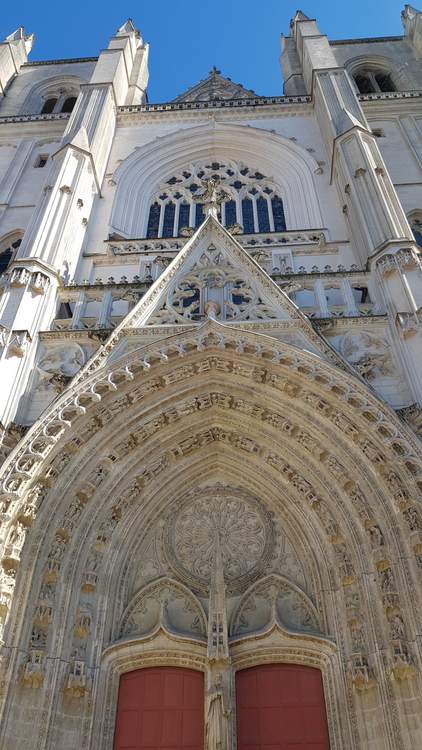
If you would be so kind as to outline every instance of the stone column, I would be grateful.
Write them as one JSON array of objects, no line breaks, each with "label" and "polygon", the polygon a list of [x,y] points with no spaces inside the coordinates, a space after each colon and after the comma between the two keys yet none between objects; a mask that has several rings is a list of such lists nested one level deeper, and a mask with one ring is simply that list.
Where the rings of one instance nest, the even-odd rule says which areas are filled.
[{"label": "stone column", "polygon": [[344,301],[345,306],[344,317],[355,317],[361,315],[356,303],[353,292],[349,279],[343,278],[341,282],[341,290]]},{"label": "stone column", "polygon": [[314,286],[315,296],[318,308],[319,308],[319,317],[326,318],[331,317],[331,313],[328,306],[325,291],[324,281],[320,280],[316,280]]}]

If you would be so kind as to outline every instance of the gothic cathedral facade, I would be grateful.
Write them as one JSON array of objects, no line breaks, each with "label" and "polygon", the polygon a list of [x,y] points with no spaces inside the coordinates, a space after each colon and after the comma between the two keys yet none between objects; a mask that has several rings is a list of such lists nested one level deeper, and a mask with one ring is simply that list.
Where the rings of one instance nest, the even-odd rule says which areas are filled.
[{"label": "gothic cathedral facade", "polygon": [[330,41],[311,19],[298,10],[281,45],[284,95],[260,96],[216,70],[169,103],[148,103],[148,46],[130,20],[123,24],[96,58],[29,62],[33,39],[20,28],[0,43],[0,716],[0,747],[5,750],[409,750],[422,747],[422,12],[405,5],[402,36]]}]

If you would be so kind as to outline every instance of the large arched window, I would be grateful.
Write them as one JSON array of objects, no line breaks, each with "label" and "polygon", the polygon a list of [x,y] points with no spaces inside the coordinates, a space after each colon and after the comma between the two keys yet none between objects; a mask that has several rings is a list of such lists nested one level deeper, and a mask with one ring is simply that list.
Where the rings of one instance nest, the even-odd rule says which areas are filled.
[{"label": "large arched window", "polygon": [[195,194],[202,189],[202,181],[212,177],[218,179],[228,198],[221,204],[219,219],[226,228],[239,224],[239,230],[246,234],[285,231],[286,225],[282,198],[273,182],[257,170],[248,167],[242,163],[228,162],[211,162],[191,165],[185,170],[169,178],[156,192],[150,205],[146,234],[148,238],[179,236],[184,228],[198,228],[205,218],[203,205],[194,199]]},{"label": "large arched window", "polygon": [[6,272],[7,269],[11,262],[14,258],[16,251],[20,245],[22,241],[22,237],[14,236],[14,237],[9,235],[7,239],[6,237],[0,244],[0,275]]}]

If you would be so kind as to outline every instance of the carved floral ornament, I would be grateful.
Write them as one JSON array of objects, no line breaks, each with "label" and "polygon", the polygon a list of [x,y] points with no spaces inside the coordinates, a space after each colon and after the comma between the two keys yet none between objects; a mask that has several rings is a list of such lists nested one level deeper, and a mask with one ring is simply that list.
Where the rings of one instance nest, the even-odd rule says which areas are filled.
[{"label": "carved floral ornament", "polygon": [[200,257],[195,268],[171,285],[164,304],[148,321],[148,325],[183,323],[192,320],[199,320],[207,314],[219,320],[248,320],[273,319],[279,317],[279,311],[272,305],[262,299],[256,285],[236,268],[214,245],[210,244]]},{"label": "carved floral ornament", "polygon": [[[88,440],[108,424],[125,420],[123,405],[132,410],[161,394],[205,376],[220,377],[227,383],[261,383],[261,403],[219,389],[185,399],[179,407],[160,408],[160,415],[140,422],[138,434],[130,432],[98,463],[93,463],[75,489],[75,497],[57,524],[56,536],[48,549],[43,584],[58,584],[66,555],[94,497],[111,495],[105,489],[113,468],[122,461],[122,476],[127,474],[126,458],[137,455],[138,446],[150,444],[154,450],[154,437],[161,428],[178,430],[177,420],[197,414],[200,420],[207,409],[233,410],[252,423],[271,429],[293,448],[287,453],[263,444],[258,432],[205,425],[190,437],[179,434],[179,438],[160,455],[156,453],[136,474],[132,482],[99,516],[80,582],[83,594],[95,594],[103,565],[103,556],[115,531],[129,522],[127,511],[138,503],[146,487],[157,486],[194,452],[215,445],[245,456],[252,466],[263,466],[280,478],[293,496],[310,509],[330,545],[350,624],[348,651],[354,654],[350,673],[360,686],[359,664],[367,669],[370,676],[365,684],[372,684],[372,666],[368,660],[365,627],[365,606],[360,589],[360,564],[356,564],[348,526],[333,510],[315,468],[313,485],[290,459],[299,448],[305,462],[319,462],[333,488],[337,485],[350,501],[350,513],[360,521],[376,572],[376,584],[390,634],[392,668],[398,676],[405,673],[400,666],[414,667],[407,643],[409,635],[391,553],[388,538],[397,531],[382,532],[387,519],[377,522],[378,505],[358,486],[349,466],[316,442],[311,433],[282,409],[278,411],[264,405],[270,392],[274,398],[295,404],[294,410],[307,406],[310,422],[322,420],[331,427],[334,445],[342,433],[377,473],[377,491],[386,493],[384,503],[400,512],[416,558],[421,555],[421,525],[412,478],[419,482],[417,456],[402,427],[359,381],[351,379],[316,357],[247,332],[241,339],[229,330],[209,321],[202,329],[175,337],[165,349],[158,344],[150,347],[148,362],[141,351],[133,352],[117,364],[115,370],[91,376],[88,384],[80,383],[70,398],[65,395],[50,412],[39,433],[34,429],[15,451],[15,475],[9,479],[32,480],[34,490],[25,501],[26,505],[14,506],[24,481],[2,498],[10,523],[3,554],[4,609],[6,614],[27,530],[41,502],[45,502],[49,484],[59,493],[60,483],[72,469],[72,459]],[[28,653],[45,652],[45,627],[49,628],[50,616],[47,610],[40,610]],[[92,637],[87,615],[81,607],[75,615],[75,634]],[[32,657],[31,675],[43,659],[39,655]],[[45,463],[52,446],[57,446],[52,464]],[[44,463],[37,481],[34,467]],[[74,437],[70,431],[73,419],[76,423]]]}]

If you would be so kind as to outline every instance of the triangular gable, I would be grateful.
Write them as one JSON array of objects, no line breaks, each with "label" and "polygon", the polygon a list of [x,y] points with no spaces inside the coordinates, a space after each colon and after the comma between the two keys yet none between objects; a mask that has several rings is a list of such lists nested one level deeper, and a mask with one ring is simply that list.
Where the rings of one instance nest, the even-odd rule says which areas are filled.
[{"label": "triangular gable", "polygon": [[[343,369],[352,370],[345,361],[313,327],[310,321],[236,240],[214,217],[210,215],[142,298],[114,330],[107,341],[77,375],[74,382],[79,381],[112,359],[119,358],[123,352],[140,346],[147,347],[154,341],[176,338],[193,329],[200,331],[207,322],[224,327],[235,327],[240,331],[260,333],[304,349],[338,365]],[[199,311],[195,313],[193,288],[201,274],[206,289],[212,289],[212,294],[204,296]],[[174,306],[174,291],[178,300],[187,300],[186,304]],[[237,315],[236,308],[241,308]]]},{"label": "triangular gable", "polygon": [[198,324],[209,316],[228,325],[248,321],[290,320],[300,318],[301,314],[296,306],[235,239],[213,216],[209,216],[125,320],[125,327],[138,328],[153,325]]},{"label": "triangular gable", "polygon": [[254,91],[245,89],[241,84],[236,84],[229,78],[222,76],[219,71],[214,68],[210,71],[208,78],[201,81],[173,100],[177,102],[198,101],[204,101],[251,98],[258,96]]}]

